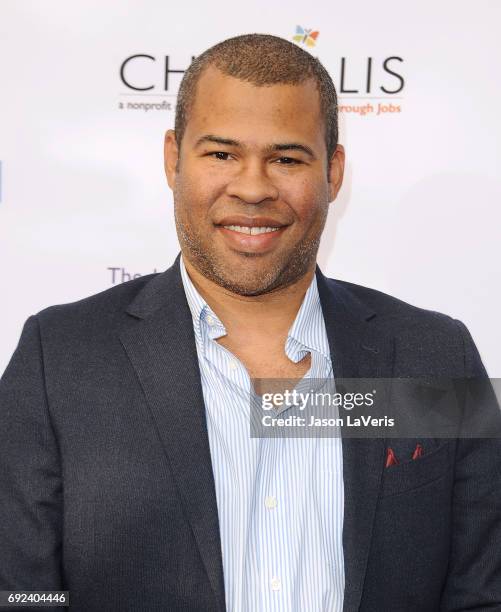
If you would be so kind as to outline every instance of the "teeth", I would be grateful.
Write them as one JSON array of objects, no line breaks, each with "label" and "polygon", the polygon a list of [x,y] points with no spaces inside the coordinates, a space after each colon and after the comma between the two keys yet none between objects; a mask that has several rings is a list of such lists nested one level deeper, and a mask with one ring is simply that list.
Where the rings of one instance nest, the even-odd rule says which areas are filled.
[{"label": "teeth", "polygon": [[280,228],[278,227],[252,227],[232,225],[222,226],[227,229],[251,235],[254,235],[276,231]]}]

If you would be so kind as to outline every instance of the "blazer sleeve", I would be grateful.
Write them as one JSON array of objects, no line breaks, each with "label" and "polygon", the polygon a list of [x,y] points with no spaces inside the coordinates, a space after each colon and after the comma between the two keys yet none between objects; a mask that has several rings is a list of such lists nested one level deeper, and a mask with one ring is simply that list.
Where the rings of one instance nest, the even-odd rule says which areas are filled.
[{"label": "blazer sleeve", "polygon": [[[457,440],[454,491],[452,503],[452,534],[447,581],[442,595],[441,610],[445,612],[501,610],[501,438],[465,438]],[[487,374],[469,331],[463,323],[455,320],[463,340],[465,378],[487,378]],[[496,414],[489,414],[490,422],[497,424],[496,428],[499,434],[501,417],[493,391]]]},{"label": "blazer sleeve", "polygon": [[43,357],[38,318],[34,315],[26,319],[18,345],[0,381],[0,590],[62,590],[61,552],[62,544],[62,507],[63,499],[61,465],[57,441],[51,422],[44,379]]}]

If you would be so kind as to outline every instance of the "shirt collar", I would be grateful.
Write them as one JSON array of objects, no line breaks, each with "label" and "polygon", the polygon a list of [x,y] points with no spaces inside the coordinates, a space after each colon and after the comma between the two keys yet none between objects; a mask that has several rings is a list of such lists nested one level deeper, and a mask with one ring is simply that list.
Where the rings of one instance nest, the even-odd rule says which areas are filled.
[{"label": "shirt collar", "polygon": [[[289,331],[285,346],[285,351],[289,358],[296,362],[303,358],[306,350],[314,350],[322,354],[325,358],[330,359],[330,354],[316,278],[315,274],[303,299],[301,306]],[[179,261],[182,280],[187,300],[193,319],[195,335],[200,341],[202,337],[201,325],[203,320],[209,328],[209,336],[214,339],[226,335],[226,330],[223,324],[194,286],[187,272],[182,254]]]},{"label": "shirt collar", "polygon": [[204,299],[195,287],[189,276],[184,263],[182,254],[179,261],[181,275],[184,289],[193,320],[195,336],[198,341],[202,342],[202,321],[206,323],[209,333],[209,337],[213,339],[226,335],[226,330],[223,324]]},{"label": "shirt collar", "polygon": [[179,261],[181,275],[185,293],[190,310],[194,321],[199,320],[203,309],[206,304],[206,302],[195,288],[188,274],[183,259],[182,254]]},{"label": "shirt collar", "polygon": [[289,331],[286,343],[286,352],[293,361],[299,361],[289,354],[300,353],[300,359],[304,356],[304,349],[314,350],[322,354],[325,358],[330,359],[330,354],[328,342],[317,284],[316,275],[314,275],[305,295],[300,308],[292,325]]}]

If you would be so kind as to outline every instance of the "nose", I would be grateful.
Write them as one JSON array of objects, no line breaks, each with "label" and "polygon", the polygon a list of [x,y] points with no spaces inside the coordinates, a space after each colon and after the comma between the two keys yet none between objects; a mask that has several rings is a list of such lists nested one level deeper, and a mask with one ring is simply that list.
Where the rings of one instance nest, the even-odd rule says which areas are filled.
[{"label": "nose", "polygon": [[274,200],[278,199],[279,191],[267,174],[265,165],[260,160],[253,160],[255,161],[243,163],[236,174],[227,186],[227,194],[240,200],[247,203],[256,204],[266,200]]}]

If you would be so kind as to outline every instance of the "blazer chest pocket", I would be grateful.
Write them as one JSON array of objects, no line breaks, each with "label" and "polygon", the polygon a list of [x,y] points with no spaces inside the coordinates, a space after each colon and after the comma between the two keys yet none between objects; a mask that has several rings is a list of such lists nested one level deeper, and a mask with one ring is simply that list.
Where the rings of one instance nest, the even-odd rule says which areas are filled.
[{"label": "blazer chest pocket", "polygon": [[448,472],[451,466],[451,446],[450,441],[445,441],[428,454],[422,456],[416,459],[397,464],[383,469],[381,496],[389,496],[411,491],[441,478]]}]

